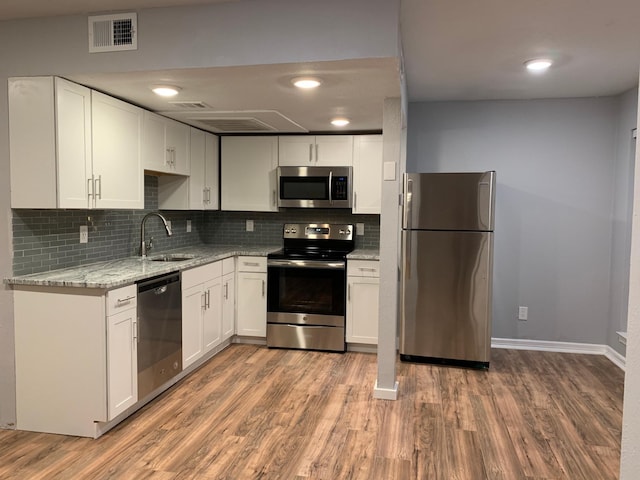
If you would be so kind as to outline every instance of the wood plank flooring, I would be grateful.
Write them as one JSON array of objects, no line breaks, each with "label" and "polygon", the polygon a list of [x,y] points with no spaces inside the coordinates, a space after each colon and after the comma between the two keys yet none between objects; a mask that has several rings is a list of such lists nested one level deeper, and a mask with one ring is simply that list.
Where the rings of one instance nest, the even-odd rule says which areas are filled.
[{"label": "wood plank flooring", "polygon": [[270,479],[332,479],[431,480],[536,479],[618,479],[624,373],[602,356],[493,349],[491,367],[488,372],[398,362],[400,397],[396,402],[372,399],[376,370],[376,355],[357,353],[339,354],[270,349],[252,345],[233,345],[157,399],[98,440],[16,431],[0,431],[0,479],[192,479],[209,480]]}]

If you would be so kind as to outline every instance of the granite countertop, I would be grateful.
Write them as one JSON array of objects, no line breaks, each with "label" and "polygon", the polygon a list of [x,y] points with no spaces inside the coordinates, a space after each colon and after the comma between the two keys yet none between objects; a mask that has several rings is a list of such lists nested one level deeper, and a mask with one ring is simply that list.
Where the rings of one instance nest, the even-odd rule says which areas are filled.
[{"label": "granite countertop", "polygon": [[347,255],[347,259],[357,260],[379,260],[380,258],[379,253],[379,249],[371,248],[357,248]]},{"label": "granite countertop", "polygon": [[153,261],[136,256],[50,271],[8,278],[4,279],[5,284],[16,285],[62,287],[74,287],[110,289],[131,284],[139,280],[180,270],[191,268],[238,255],[259,256],[264,256],[282,247],[278,245],[252,246],[243,246],[202,246],[186,247],[164,252],[152,252],[148,257],[189,255],[194,257],[186,260],[174,262],[167,262]]}]

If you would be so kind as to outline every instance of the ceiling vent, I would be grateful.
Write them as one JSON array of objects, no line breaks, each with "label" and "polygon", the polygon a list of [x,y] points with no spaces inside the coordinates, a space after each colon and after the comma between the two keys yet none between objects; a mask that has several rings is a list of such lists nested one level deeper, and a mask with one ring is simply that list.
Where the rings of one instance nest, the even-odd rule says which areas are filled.
[{"label": "ceiling vent", "polygon": [[198,122],[220,133],[241,133],[264,132],[272,132],[276,129],[254,118],[208,118],[206,119],[198,119]]},{"label": "ceiling vent", "polygon": [[120,14],[93,16],[88,17],[89,43],[89,53],[121,51],[126,50],[137,50],[137,13],[125,13]]},{"label": "ceiling vent", "polygon": [[205,103],[201,101],[170,101],[169,104],[174,107],[183,109],[188,110],[193,110],[210,109],[211,107]]}]

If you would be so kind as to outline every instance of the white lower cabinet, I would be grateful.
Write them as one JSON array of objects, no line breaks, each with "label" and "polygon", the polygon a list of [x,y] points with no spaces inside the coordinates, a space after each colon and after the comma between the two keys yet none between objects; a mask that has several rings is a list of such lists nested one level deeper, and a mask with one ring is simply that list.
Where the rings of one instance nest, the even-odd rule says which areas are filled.
[{"label": "white lower cabinet", "polygon": [[235,258],[228,258],[223,260],[222,295],[222,340],[226,340],[234,335],[236,331],[235,326]]},{"label": "white lower cabinet", "polygon": [[16,365],[16,429],[23,430],[92,437],[101,435],[99,422],[108,422],[137,402],[136,299],[136,286],[132,285],[108,292],[98,289],[14,286],[15,351]]},{"label": "white lower cabinet", "polygon": [[266,337],[266,316],[267,300],[266,296],[267,282],[267,257],[259,257],[239,256],[237,262],[237,334],[242,336]]},{"label": "white lower cabinet", "polygon": [[379,262],[368,260],[348,260],[347,265],[347,307],[346,330],[346,339],[347,343],[378,344],[378,323],[379,313],[378,309],[379,299]]},{"label": "white lower cabinet", "polygon": [[183,369],[188,367],[209,351],[222,342],[222,260],[206,265],[187,270],[182,273],[182,313]]},{"label": "white lower cabinet", "polygon": [[136,286],[132,285],[108,292],[107,297],[107,355],[108,359],[107,370],[108,419],[111,420],[137,402],[137,323]]}]

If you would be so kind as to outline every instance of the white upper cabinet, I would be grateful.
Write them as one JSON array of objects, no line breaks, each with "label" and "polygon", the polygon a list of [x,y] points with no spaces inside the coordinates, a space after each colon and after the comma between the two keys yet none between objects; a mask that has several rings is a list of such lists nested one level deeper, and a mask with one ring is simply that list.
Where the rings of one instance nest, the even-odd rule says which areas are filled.
[{"label": "white upper cabinet", "polygon": [[240,136],[236,137],[221,137],[221,209],[231,211],[277,211],[277,186],[276,175],[278,144],[278,138],[274,136]]},{"label": "white upper cabinet", "polygon": [[9,79],[9,106],[11,181],[12,208],[144,208],[143,175],[140,154],[140,144],[142,121],[142,110],[136,107],[59,78],[49,77],[26,77]]},{"label": "white upper cabinet", "polygon": [[189,126],[145,110],[144,117],[142,152],[144,169],[162,173],[170,173],[184,175],[189,175],[190,171],[189,156],[190,130]]},{"label": "white upper cabinet", "polygon": [[189,205],[191,210],[218,210],[219,206],[219,138],[215,135],[191,127],[190,151],[191,161],[191,174],[189,178]]},{"label": "white upper cabinet", "polygon": [[382,135],[360,135],[354,137],[353,176],[353,205],[352,212],[355,214],[380,214],[381,208],[382,171],[383,157],[383,139]]},{"label": "white upper cabinet", "polygon": [[351,166],[353,157],[353,136],[347,135],[326,135],[322,136],[304,135],[300,136],[296,135],[279,137],[279,153],[278,164],[281,166]]},{"label": "white upper cabinet", "polygon": [[143,115],[143,110],[135,106],[92,90],[92,145],[94,190],[88,194],[93,195],[95,208],[120,208],[127,209],[144,208],[144,178],[140,152]]}]

